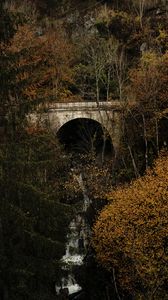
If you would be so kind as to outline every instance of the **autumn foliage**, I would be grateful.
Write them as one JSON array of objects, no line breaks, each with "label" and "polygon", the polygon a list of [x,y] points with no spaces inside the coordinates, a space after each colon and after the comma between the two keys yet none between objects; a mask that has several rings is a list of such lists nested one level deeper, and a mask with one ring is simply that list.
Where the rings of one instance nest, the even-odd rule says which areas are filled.
[{"label": "autumn foliage", "polygon": [[51,32],[50,29],[45,29],[45,33],[39,35],[37,27],[27,24],[19,26],[17,31],[13,38],[10,46],[6,50],[7,54],[14,55],[19,58],[13,62],[13,67],[18,70],[17,81],[21,84],[26,81],[28,81],[22,90],[24,96],[29,98],[29,100],[46,97],[46,99],[53,97],[58,100],[60,93],[66,95],[66,83],[71,80],[72,74],[69,68],[71,57],[71,47],[60,33],[56,32]]},{"label": "autumn foliage", "polygon": [[[5,300],[55,299],[55,283],[62,278],[60,260],[65,251],[66,235],[69,221],[81,206],[84,197],[89,197],[91,204],[87,209],[85,216],[90,226],[98,218],[93,228],[93,244],[98,260],[106,269],[93,276],[97,267],[94,258],[92,246],[87,249],[84,265],[89,271],[84,274],[81,297],[103,300],[115,299],[168,300],[168,153],[159,154],[162,148],[168,146],[168,62],[167,7],[166,0],[123,0],[119,1],[85,0],[0,0],[0,7],[0,181],[0,299]],[[75,125],[64,134],[69,142],[65,143],[65,153],[53,133],[46,118],[43,123],[43,114],[57,102],[102,101],[110,101],[114,103],[118,100],[122,101],[121,127],[114,131],[113,122],[109,115],[108,123],[116,135],[121,133],[122,144],[115,152],[104,131],[101,133],[90,121],[85,128]],[[39,122],[35,125],[27,122],[31,113],[37,113]],[[113,188],[120,183],[129,182],[135,178],[130,185]],[[153,169],[148,169],[159,155]],[[98,216],[98,211],[108,203]],[[146,170],[146,175],[140,178]],[[89,119],[91,114],[87,111]],[[71,124],[67,122],[68,129]],[[76,134],[75,138],[70,135]]]},{"label": "autumn foliage", "polygon": [[168,190],[168,153],[162,155],[157,160],[153,169],[147,171],[146,175],[134,181],[130,186],[120,187],[108,195],[109,203],[101,213],[94,227],[94,232],[93,243],[98,260],[103,266],[109,270],[117,270],[117,280],[124,290],[128,291],[138,299],[167,299],[167,295],[168,261]]},{"label": "autumn foliage", "polygon": [[130,92],[129,97],[134,96],[134,99],[141,108],[141,111],[147,111],[155,113],[158,116],[161,111],[167,106],[167,98],[168,66],[168,52],[162,55],[158,55],[155,51],[146,51],[142,56],[139,64],[137,68],[133,68],[129,73],[130,79]]}]

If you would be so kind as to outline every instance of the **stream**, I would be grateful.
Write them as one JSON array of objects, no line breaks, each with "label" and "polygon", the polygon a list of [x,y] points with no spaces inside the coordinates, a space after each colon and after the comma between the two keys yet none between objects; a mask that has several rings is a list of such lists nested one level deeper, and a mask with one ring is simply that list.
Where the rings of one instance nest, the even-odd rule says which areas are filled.
[{"label": "stream", "polygon": [[62,257],[61,261],[63,265],[63,270],[67,271],[67,276],[63,277],[59,285],[57,283],[56,287],[56,293],[59,299],[69,299],[69,296],[74,294],[74,300],[76,294],[82,291],[82,288],[78,284],[75,279],[73,273],[73,269],[75,266],[79,266],[83,264],[83,260],[85,255],[87,251],[89,238],[91,233],[90,228],[86,221],[85,214],[88,208],[91,203],[91,201],[87,195],[87,192],[84,183],[82,173],[78,175],[73,175],[78,182],[83,194],[83,205],[81,210],[69,224],[69,232],[67,236],[66,252],[64,256]]}]

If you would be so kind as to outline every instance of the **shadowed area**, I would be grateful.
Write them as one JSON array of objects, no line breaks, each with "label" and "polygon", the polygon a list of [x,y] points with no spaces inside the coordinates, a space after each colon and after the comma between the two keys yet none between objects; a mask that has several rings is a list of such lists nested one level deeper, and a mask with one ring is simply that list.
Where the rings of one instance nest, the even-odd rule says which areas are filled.
[{"label": "shadowed area", "polygon": [[57,134],[60,142],[65,146],[65,150],[68,152],[72,153],[87,154],[93,152],[98,156],[99,155],[103,152],[104,156],[112,154],[113,150],[111,140],[107,132],[104,128],[102,128],[101,124],[91,119],[83,118],[78,118],[68,122],[61,127]]}]

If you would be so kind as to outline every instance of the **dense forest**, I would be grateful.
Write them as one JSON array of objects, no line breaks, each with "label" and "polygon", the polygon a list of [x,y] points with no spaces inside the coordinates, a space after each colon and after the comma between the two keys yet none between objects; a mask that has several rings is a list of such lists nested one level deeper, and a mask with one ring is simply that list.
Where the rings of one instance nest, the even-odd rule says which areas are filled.
[{"label": "dense forest", "polygon": [[[1,0],[0,7],[0,192],[0,300],[50,300],[54,299],[109,300],[151,300],[168,299],[168,108],[168,0],[84,0]],[[120,127],[121,135],[118,149],[113,147],[113,143],[108,136],[105,151],[104,138],[107,134],[104,129],[89,120],[85,124],[85,128],[79,124],[68,128],[68,132],[53,133],[48,122],[44,122],[42,117],[53,103],[96,102],[98,107],[100,102],[117,102],[121,103]],[[82,172],[85,187],[91,203],[85,214],[91,233],[82,265],[74,268],[74,275],[83,291],[76,295],[56,295],[55,285],[61,280],[64,272],[61,259],[65,253],[70,223],[81,209],[84,191],[76,179],[78,174]],[[37,122],[30,122],[29,117],[32,113],[38,115]],[[74,133],[73,139],[69,138],[70,132]]]}]

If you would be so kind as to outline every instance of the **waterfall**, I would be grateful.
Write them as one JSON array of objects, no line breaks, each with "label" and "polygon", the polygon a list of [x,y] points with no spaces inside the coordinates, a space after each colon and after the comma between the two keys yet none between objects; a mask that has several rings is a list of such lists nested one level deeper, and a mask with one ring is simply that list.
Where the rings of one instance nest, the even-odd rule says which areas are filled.
[{"label": "waterfall", "polygon": [[87,193],[84,183],[82,173],[80,173],[79,176],[76,176],[77,182],[78,180],[79,186],[80,186],[83,193],[83,198],[84,202],[83,203],[83,212],[86,212],[87,209],[91,203],[91,201],[88,196]]},{"label": "waterfall", "polygon": [[79,266],[83,264],[83,260],[88,246],[88,242],[90,234],[90,229],[87,223],[85,218],[85,214],[88,208],[91,203],[91,201],[88,196],[84,183],[82,173],[78,175],[74,174],[74,176],[78,182],[83,194],[83,205],[81,210],[69,224],[69,232],[67,236],[66,252],[64,256],[63,256],[61,260],[63,264],[63,268],[68,271],[68,276],[62,278],[61,283],[56,285],[56,291],[57,295],[62,293],[66,294],[68,300],[68,295],[81,291],[82,289],[77,283],[72,273],[72,268],[75,266]]}]

